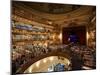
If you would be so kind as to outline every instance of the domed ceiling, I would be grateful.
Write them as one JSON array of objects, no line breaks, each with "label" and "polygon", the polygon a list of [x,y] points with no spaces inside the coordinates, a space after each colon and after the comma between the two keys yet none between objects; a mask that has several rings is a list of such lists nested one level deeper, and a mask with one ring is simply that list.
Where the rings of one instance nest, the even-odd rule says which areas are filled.
[{"label": "domed ceiling", "polygon": [[49,26],[61,27],[59,26],[65,27],[71,25],[73,22],[76,25],[81,25],[79,24],[83,25],[81,24],[86,25],[84,24],[89,23],[90,20],[93,15],[93,14],[95,7],[93,6],[79,5],[65,4],[49,3],[33,2],[13,1],[12,5],[13,9],[13,15],[16,15],[29,20],[32,21],[34,21],[40,23],[45,24]]},{"label": "domed ceiling", "polygon": [[[40,12],[43,12],[51,14],[62,14],[70,12],[79,8],[80,8],[80,5],[69,5],[67,4],[68,5],[64,4],[48,3],[41,3],[37,2],[39,3],[35,2],[21,2],[19,3],[23,4],[32,9],[34,9]],[[18,2],[17,1],[17,3],[18,3]]]}]

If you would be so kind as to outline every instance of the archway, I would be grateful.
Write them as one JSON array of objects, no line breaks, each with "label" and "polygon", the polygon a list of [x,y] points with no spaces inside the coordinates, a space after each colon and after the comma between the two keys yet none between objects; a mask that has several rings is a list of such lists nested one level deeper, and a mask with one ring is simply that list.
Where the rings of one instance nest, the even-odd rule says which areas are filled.
[{"label": "archway", "polygon": [[69,60],[70,62],[71,60],[71,54],[70,50],[63,51],[61,50],[56,50],[54,51],[49,52],[46,54],[44,54],[34,58],[32,60],[28,60],[28,62],[20,66],[20,67],[17,71],[17,73],[24,73],[25,70],[29,68],[32,64],[44,58],[52,56],[60,56],[65,58]]},{"label": "archway", "polygon": [[62,71],[66,71],[71,69],[69,65],[70,65],[71,61],[70,63],[69,59],[66,58],[61,56],[50,56],[45,58],[44,58],[32,64],[28,69],[23,72],[26,73],[33,73],[46,72],[54,72],[57,71],[55,72]]}]

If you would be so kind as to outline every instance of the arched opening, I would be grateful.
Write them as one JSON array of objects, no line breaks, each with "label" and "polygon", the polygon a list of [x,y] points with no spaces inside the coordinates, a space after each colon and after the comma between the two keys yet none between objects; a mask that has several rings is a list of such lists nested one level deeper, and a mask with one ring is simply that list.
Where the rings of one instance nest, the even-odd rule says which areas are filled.
[{"label": "arched opening", "polygon": [[[49,52],[41,55],[39,55],[30,59],[25,58],[26,59],[26,63],[24,63],[23,64],[19,66],[19,68],[18,69],[16,69],[16,73],[24,73],[26,69],[27,70],[33,64],[35,63],[42,60],[42,59],[49,58],[52,60],[52,62],[57,61],[58,63],[59,61],[56,60],[52,60],[53,59],[56,58],[56,59],[60,57],[61,58],[62,56],[64,59],[66,59],[66,62],[65,63],[67,63],[67,60],[68,60],[68,62],[70,62],[71,63],[71,53],[70,50],[68,49],[64,51],[64,50],[61,49],[53,50],[54,49],[50,50]],[[52,56],[54,56],[52,57]],[[50,57],[51,57],[51,58]],[[22,60],[22,59],[21,59]],[[20,61],[20,60],[19,61]]]},{"label": "arched opening", "polygon": [[45,58],[44,58],[34,63],[29,67],[27,67],[29,68],[25,70],[24,73],[34,73],[39,72],[37,73],[42,72],[55,72],[62,71],[66,71],[71,69],[70,64],[71,64],[70,60],[64,57],[60,56],[50,56]]}]

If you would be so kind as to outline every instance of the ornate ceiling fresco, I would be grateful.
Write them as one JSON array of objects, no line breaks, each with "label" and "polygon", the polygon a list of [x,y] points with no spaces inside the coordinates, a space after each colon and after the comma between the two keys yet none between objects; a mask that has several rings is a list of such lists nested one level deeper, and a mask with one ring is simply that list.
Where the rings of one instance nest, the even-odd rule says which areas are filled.
[{"label": "ornate ceiling fresco", "polygon": [[58,26],[62,26],[62,27],[71,25],[72,23],[76,25],[80,25],[81,23],[81,25],[88,24],[88,23],[93,16],[94,13],[93,12],[95,8],[91,6],[76,5],[62,4],[47,3],[43,3],[29,2],[20,2],[15,1],[12,5],[13,5],[13,12],[12,10],[13,15],[16,15],[27,19],[33,21],[44,24],[51,26],[53,26],[57,27]]},{"label": "ornate ceiling fresco", "polygon": [[[31,8],[32,9],[34,9],[40,12],[48,13],[53,14],[62,14],[70,12],[79,8],[81,6],[79,5],[75,5],[77,6],[72,5],[58,4],[52,3],[54,4],[48,3],[37,3],[27,2],[23,2],[21,3]],[[66,11],[66,9],[67,9],[67,10]]]}]

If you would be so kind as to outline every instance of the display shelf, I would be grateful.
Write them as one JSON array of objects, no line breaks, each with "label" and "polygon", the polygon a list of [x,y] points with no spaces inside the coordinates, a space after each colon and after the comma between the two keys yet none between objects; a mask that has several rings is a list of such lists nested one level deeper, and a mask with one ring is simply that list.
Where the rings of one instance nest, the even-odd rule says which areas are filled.
[{"label": "display shelf", "polygon": [[36,42],[34,43],[38,42],[36,43],[41,42],[48,42],[50,40],[14,40],[11,42],[26,42],[24,43],[31,42],[29,43]]},{"label": "display shelf", "polygon": [[23,41],[27,41],[25,40],[30,41],[30,40],[33,41],[40,41],[38,40],[43,41],[50,40],[51,42],[51,34],[53,33],[47,32],[42,33],[44,32],[36,32],[32,31],[24,30],[13,28],[12,29],[12,38],[13,36],[12,40],[16,42]]},{"label": "display shelf", "polygon": [[19,34],[23,34],[21,35],[25,34],[26,36],[26,34],[35,35],[35,34],[39,35],[44,34],[42,35],[47,35],[49,33],[36,33],[32,32],[34,33],[29,32],[25,32],[21,33],[23,32],[18,32],[12,31],[13,35]]},{"label": "display shelf", "polygon": [[26,32],[34,32],[39,33],[37,32],[42,33],[51,33],[52,31],[53,30],[49,30],[49,29],[45,31],[41,31],[37,30],[39,31],[31,30],[20,29],[13,27],[12,26],[12,31],[17,32],[23,32],[21,31]]}]

